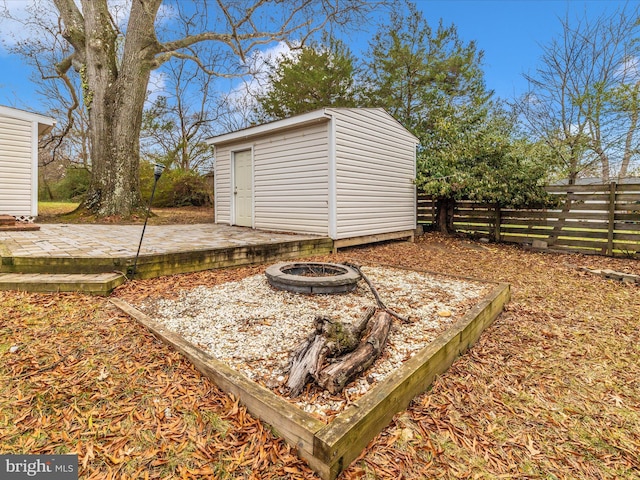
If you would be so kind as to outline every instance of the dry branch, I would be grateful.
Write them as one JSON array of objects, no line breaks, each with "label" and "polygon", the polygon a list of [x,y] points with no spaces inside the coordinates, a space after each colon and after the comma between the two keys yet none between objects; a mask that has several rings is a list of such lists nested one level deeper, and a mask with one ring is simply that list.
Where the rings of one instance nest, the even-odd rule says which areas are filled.
[{"label": "dry branch", "polygon": [[399,320],[404,323],[410,323],[410,319],[402,316],[396,312],[391,309],[387,307],[381,299],[375,287],[368,277],[364,273],[361,269],[359,265],[351,263],[346,263],[344,264],[356,270],[361,275],[362,279],[366,282],[370,289],[377,303],[378,307]]}]

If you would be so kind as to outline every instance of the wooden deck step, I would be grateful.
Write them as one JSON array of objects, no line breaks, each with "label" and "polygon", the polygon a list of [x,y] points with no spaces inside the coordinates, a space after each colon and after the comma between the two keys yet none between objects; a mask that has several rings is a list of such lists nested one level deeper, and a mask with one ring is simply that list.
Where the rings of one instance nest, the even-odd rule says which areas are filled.
[{"label": "wooden deck step", "polygon": [[24,223],[16,222],[13,224],[0,224],[0,232],[11,231],[35,231],[40,230],[40,226],[36,224],[30,223]]},{"label": "wooden deck step", "polygon": [[0,290],[13,290],[33,292],[76,292],[100,295],[109,295],[113,289],[125,282],[126,278],[123,274],[110,272],[108,273],[84,274],[42,274],[34,273],[30,274],[18,273],[0,273]]},{"label": "wooden deck step", "polygon": [[14,225],[16,222],[15,217],[14,217],[10,215],[0,215],[0,226],[10,225]]},{"label": "wooden deck step", "polygon": [[11,215],[0,215],[0,232],[9,231],[31,231],[40,230],[40,226],[32,223],[28,223],[20,222],[16,221],[15,217]]}]

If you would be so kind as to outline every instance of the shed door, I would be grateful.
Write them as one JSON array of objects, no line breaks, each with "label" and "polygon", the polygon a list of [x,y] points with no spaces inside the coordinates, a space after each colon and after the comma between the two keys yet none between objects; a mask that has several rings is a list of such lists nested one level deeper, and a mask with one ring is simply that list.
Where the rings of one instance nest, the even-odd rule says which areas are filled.
[{"label": "shed door", "polygon": [[245,150],[234,153],[234,195],[235,225],[242,226],[252,227],[253,205],[252,182],[252,157],[251,150]]}]

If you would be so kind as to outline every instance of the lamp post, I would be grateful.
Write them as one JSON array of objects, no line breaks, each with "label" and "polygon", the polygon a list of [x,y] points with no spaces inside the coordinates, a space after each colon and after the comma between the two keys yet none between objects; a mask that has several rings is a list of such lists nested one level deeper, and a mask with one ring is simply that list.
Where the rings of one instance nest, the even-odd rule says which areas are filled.
[{"label": "lamp post", "polygon": [[157,163],[154,166],[154,183],[152,189],[151,195],[147,209],[144,223],[141,236],[136,255],[133,267],[130,271],[132,277],[136,275],[137,271],[137,263],[148,219],[156,188],[158,181],[162,174],[165,167],[163,164]]}]

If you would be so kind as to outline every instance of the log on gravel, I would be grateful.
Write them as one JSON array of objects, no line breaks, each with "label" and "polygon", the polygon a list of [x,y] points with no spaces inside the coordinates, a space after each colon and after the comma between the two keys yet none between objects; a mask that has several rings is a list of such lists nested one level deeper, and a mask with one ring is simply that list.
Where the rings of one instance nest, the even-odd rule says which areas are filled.
[{"label": "log on gravel", "polygon": [[348,383],[370,367],[383,351],[391,326],[392,316],[385,311],[378,311],[368,323],[366,332],[358,347],[353,351],[343,356],[336,361],[320,371],[316,379],[317,384],[333,394],[340,392]]},{"label": "log on gravel", "polygon": [[291,363],[287,385],[291,397],[295,397],[299,395],[306,384],[309,377],[314,377],[321,368],[324,356],[323,351],[327,342],[326,337],[321,334],[314,334],[313,338],[305,341],[302,346],[293,358]]},{"label": "log on gravel", "polygon": [[316,317],[314,321],[314,330],[294,351],[290,364],[287,385],[291,398],[299,395],[310,377],[316,380],[327,358],[332,358],[354,350],[359,345],[363,332],[376,311],[375,307],[369,307],[362,317],[354,324],[347,324],[324,317]]}]

